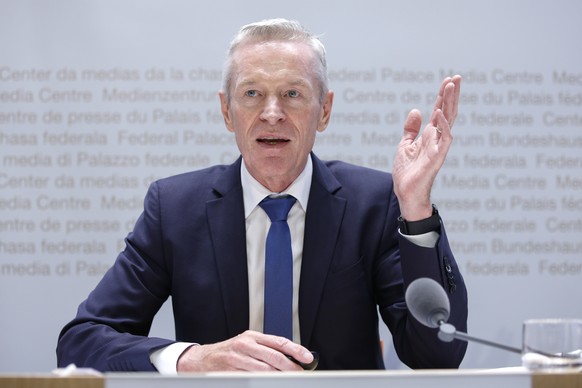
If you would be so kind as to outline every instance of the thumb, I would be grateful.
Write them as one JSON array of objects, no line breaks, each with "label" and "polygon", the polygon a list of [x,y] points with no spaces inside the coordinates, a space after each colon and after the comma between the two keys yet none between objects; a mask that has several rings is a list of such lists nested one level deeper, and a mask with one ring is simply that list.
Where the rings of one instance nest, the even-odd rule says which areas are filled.
[{"label": "thumb", "polygon": [[406,118],[404,123],[403,134],[403,140],[407,140],[411,142],[415,140],[419,133],[421,128],[422,120],[422,115],[418,109],[412,109],[408,114]]}]

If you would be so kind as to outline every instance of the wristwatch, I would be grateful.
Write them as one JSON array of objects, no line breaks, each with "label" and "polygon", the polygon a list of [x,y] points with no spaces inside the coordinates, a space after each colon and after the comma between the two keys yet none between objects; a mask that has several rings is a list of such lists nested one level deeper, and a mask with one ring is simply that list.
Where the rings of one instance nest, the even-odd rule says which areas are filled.
[{"label": "wristwatch", "polygon": [[417,235],[427,233],[431,231],[437,231],[441,225],[440,218],[437,207],[433,204],[432,206],[433,212],[431,216],[425,219],[420,220],[416,221],[406,221],[402,216],[398,217],[398,225],[401,233],[407,235]]}]

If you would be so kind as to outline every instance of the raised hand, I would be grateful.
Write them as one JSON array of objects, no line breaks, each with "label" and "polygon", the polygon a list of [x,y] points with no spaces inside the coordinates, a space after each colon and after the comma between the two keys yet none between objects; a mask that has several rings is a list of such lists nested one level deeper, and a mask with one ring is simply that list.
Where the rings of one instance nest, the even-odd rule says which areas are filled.
[{"label": "raised hand", "polygon": [[429,217],[432,213],[430,194],[436,176],[444,162],[452,141],[452,127],[457,116],[460,91],[461,76],[457,75],[443,79],[429,123],[425,127],[423,133],[419,135],[422,122],[422,115],[417,109],[413,109],[408,115],[405,121],[403,135],[398,147],[393,166],[394,191],[399,201],[402,217],[408,221],[415,221]]}]

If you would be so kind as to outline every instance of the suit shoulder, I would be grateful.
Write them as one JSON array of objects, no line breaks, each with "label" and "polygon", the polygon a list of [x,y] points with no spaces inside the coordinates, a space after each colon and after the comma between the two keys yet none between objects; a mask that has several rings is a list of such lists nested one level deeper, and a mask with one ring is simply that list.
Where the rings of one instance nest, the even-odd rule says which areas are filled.
[{"label": "suit shoulder", "polygon": [[203,169],[186,172],[162,178],[159,179],[155,182],[159,185],[164,186],[185,185],[194,183],[211,182],[217,181],[219,175],[225,172],[230,167],[226,165],[215,165]]},{"label": "suit shoulder", "polygon": [[233,185],[240,181],[238,169],[232,165],[216,165],[202,169],[183,173],[160,179],[154,182],[151,186],[156,186],[159,192],[164,194],[166,198],[178,198],[182,196],[188,196],[192,198],[206,199],[214,197],[214,189],[226,187],[226,190]]}]

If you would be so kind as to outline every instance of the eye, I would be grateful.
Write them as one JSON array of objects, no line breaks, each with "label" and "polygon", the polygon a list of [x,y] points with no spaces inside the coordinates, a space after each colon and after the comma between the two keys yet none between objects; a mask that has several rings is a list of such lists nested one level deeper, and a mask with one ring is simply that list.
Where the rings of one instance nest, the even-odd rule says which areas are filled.
[{"label": "eye", "polygon": [[296,98],[300,96],[300,93],[296,90],[290,90],[286,93],[287,95],[287,96],[292,98]]},{"label": "eye", "polygon": [[257,90],[248,90],[245,92],[245,96],[250,97],[256,97],[258,94]]}]

